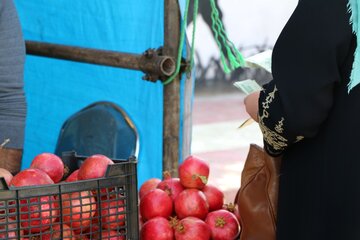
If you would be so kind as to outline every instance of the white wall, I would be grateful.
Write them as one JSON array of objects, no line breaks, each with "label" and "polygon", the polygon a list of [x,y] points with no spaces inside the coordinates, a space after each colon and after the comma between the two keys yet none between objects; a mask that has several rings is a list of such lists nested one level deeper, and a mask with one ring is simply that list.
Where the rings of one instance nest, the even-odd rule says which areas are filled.
[{"label": "white wall", "polygon": [[[274,44],[277,38],[297,4],[298,0],[219,0],[219,5],[223,12],[224,16],[223,20],[227,30],[229,38],[234,42],[235,46],[248,48],[252,46],[265,44],[271,48]],[[198,18],[196,36],[196,49],[200,56],[203,64],[207,64],[208,60],[214,55],[217,59],[219,55],[219,51],[209,29],[200,16]],[[246,56],[254,54],[254,50],[241,51]],[[192,24],[188,29],[189,38],[191,35]]]}]

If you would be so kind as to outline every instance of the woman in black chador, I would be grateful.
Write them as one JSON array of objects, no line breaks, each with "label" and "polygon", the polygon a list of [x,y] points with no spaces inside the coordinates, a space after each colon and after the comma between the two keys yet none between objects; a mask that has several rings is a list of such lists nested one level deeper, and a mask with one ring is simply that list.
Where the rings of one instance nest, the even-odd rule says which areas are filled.
[{"label": "woman in black chador", "polygon": [[357,14],[357,0],[300,0],[297,7],[279,37],[273,50],[272,67],[274,79],[263,87],[263,91],[251,94],[245,100],[246,109],[253,118],[258,121],[263,134],[264,147],[269,154],[275,156],[282,155],[278,209],[277,240],[360,240],[360,90],[360,79],[357,74],[360,73],[360,60],[356,57],[358,37],[356,34],[358,25]]}]

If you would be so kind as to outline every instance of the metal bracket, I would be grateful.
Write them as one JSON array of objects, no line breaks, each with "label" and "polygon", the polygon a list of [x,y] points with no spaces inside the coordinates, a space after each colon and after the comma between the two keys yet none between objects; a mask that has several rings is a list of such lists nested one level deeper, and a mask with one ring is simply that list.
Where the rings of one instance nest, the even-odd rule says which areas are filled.
[{"label": "metal bracket", "polygon": [[152,48],[148,49],[143,53],[139,63],[140,69],[146,74],[141,78],[144,80],[155,82],[158,80],[162,80],[163,81],[175,73],[176,67],[176,62],[173,57],[167,56],[163,56],[162,46],[157,49]]}]

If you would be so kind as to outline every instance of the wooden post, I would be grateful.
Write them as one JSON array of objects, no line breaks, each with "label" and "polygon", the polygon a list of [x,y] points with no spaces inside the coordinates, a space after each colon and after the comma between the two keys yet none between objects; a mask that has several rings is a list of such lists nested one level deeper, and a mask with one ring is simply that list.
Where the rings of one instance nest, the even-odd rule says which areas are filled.
[{"label": "wooden post", "polygon": [[[178,166],[180,145],[179,143],[180,111],[180,76],[179,74],[172,82],[164,86],[164,97],[163,138],[163,171],[170,171],[175,178],[178,174],[177,172]],[[178,0],[165,0],[164,7],[165,12],[164,15],[164,43],[163,54],[169,56],[177,57],[180,37],[180,23],[181,15]]]}]

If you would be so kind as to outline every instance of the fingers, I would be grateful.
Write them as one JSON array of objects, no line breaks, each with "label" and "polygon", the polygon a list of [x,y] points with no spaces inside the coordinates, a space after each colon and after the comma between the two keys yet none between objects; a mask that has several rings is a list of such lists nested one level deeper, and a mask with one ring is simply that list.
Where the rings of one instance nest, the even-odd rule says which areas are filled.
[{"label": "fingers", "polygon": [[0,149],[0,168],[4,168],[10,171],[13,175],[17,174],[20,170],[21,169],[22,153],[22,149],[15,149],[4,148]]}]

